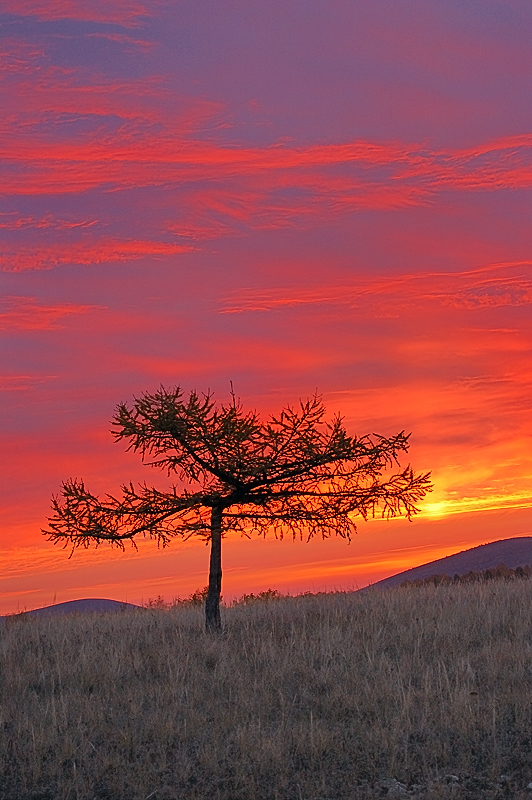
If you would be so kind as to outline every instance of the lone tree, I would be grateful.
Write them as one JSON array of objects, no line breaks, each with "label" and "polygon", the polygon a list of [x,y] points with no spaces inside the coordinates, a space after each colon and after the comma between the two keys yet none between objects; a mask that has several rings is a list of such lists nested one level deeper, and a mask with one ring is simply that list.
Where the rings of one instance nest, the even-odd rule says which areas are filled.
[{"label": "lone tree", "polygon": [[417,513],[416,503],[431,489],[430,474],[415,474],[409,466],[391,475],[386,473],[399,464],[398,455],[408,450],[408,435],[402,432],[390,438],[378,435],[348,436],[340,416],[326,423],[324,407],[318,394],[296,407],[289,406],[263,423],[256,412],[246,412],[233,393],[228,405],[215,405],[211,391],[201,395],[192,390],[186,400],[180,387],[168,390],[162,387],[157,392],[135,399],[132,408],[125,404],[118,405],[112,423],[116,440],[127,440],[128,450],[139,451],[145,464],[175,475],[180,483],[163,492],[143,484],[137,487],[130,483],[121,487],[121,496],[98,497],[90,493],[80,479],[64,481],[60,497],[53,497],[49,529],[42,531],[52,540],[74,548],[107,541],[124,549],[124,542],[139,535],[152,537],[165,547],[171,538],[198,535],[211,543],[209,581],[205,606],[206,630],[220,631],[221,546],[224,533],[229,530],[264,534],[270,530],[282,538],[283,534],[329,537],[333,533],[349,539],[356,530],[355,518],[408,516]]}]

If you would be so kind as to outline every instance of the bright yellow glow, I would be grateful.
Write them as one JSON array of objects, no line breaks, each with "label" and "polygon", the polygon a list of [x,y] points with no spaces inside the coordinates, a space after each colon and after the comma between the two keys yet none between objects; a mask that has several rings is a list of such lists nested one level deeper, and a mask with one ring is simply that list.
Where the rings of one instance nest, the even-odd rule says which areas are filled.
[{"label": "bright yellow glow", "polygon": [[443,516],[448,513],[448,503],[445,501],[440,501],[436,502],[430,502],[424,503],[423,508],[423,512],[426,516],[433,517],[438,517]]}]

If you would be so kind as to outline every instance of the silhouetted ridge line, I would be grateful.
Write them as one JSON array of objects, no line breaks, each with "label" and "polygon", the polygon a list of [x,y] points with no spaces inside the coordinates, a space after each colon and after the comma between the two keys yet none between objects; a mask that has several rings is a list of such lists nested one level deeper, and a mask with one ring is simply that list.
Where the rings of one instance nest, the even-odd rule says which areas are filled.
[{"label": "silhouetted ridge line", "polygon": [[[35,616],[40,617],[79,613],[116,613],[122,611],[129,611],[142,608],[134,604],[107,599],[99,598],[89,598],[64,602],[41,608],[20,612],[21,615]],[[7,617],[0,617],[1,620]]]},{"label": "silhouetted ridge line", "polygon": [[406,581],[424,580],[436,575],[445,576],[452,578],[456,575],[462,576],[469,572],[481,572],[495,569],[503,564],[509,569],[514,570],[518,567],[523,568],[528,565],[532,564],[532,536],[526,536],[499,540],[462,551],[440,559],[435,560],[396,574],[377,582],[373,586],[383,588],[399,586]]}]

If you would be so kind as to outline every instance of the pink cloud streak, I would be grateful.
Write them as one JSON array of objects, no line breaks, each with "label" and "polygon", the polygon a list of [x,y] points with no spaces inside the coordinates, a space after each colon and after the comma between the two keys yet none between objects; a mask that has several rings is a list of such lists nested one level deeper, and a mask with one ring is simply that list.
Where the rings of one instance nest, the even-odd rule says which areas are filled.
[{"label": "pink cloud streak", "polygon": [[125,262],[150,256],[155,258],[189,252],[193,249],[192,246],[145,240],[133,240],[105,238],[99,240],[71,243],[65,242],[52,244],[45,246],[21,246],[0,254],[0,271],[15,272],[31,269],[48,269],[65,264],[78,264],[85,265],[112,262]]},{"label": "pink cloud streak", "polygon": [[44,216],[39,218],[21,216],[15,212],[7,213],[0,212],[0,229],[11,230],[49,229],[58,230],[62,230],[85,229],[98,224],[98,220],[85,220],[75,221],[55,218],[50,214]]},{"label": "pink cloud streak", "polygon": [[27,330],[56,330],[64,327],[61,321],[67,316],[83,314],[103,307],[99,306],[64,303],[49,305],[39,303],[36,298],[15,296],[11,297],[4,297],[0,305],[0,330]]},{"label": "pink cloud streak", "polygon": [[376,306],[382,309],[384,302],[388,313],[414,303],[419,308],[428,304],[467,309],[527,305],[532,303],[532,261],[525,261],[491,265],[458,273],[432,273],[410,274],[394,277],[361,280],[349,285],[325,285],[310,289],[244,289],[227,296],[221,309],[222,313],[241,313],[253,311],[269,311],[283,307],[311,305],[344,305],[365,309],[370,313],[374,312]]},{"label": "pink cloud streak", "polygon": [[131,0],[3,0],[3,13],[8,13],[20,16],[34,16],[44,20],[52,20],[67,19],[100,22],[116,23],[126,27],[135,27],[138,16],[152,16],[154,5],[153,0],[149,5]]},{"label": "pink cloud streak", "polygon": [[[231,148],[185,139],[145,135],[139,142],[121,134],[83,143],[43,141],[20,132],[6,141],[6,159],[11,167],[4,180],[4,192],[11,195],[70,193],[108,187],[116,190],[143,187],[161,187],[188,192],[187,202],[192,214],[209,215],[221,210],[226,216],[260,227],[279,227],[285,221],[316,214],[332,216],[349,210],[397,208],[430,203],[430,197],[443,190],[466,191],[532,187],[532,136],[522,137],[519,142],[503,140],[470,152],[457,151],[448,153],[426,152],[393,144],[377,146],[369,142],[307,147]],[[297,198],[279,195],[284,190],[302,192]],[[202,223],[197,226],[197,235],[201,237]],[[389,174],[382,175],[383,166]]]}]

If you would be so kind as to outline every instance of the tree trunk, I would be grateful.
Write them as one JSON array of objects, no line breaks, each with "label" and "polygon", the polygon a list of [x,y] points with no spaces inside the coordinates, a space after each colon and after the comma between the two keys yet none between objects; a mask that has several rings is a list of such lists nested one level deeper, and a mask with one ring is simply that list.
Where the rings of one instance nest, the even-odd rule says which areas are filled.
[{"label": "tree trunk", "polygon": [[220,601],[222,576],[221,555],[222,521],[223,510],[218,507],[213,507],[211,514],[211,541],[210,562],[208,591],[205,604],[205,620],[207,632],[213,633],[221,633]]}]

